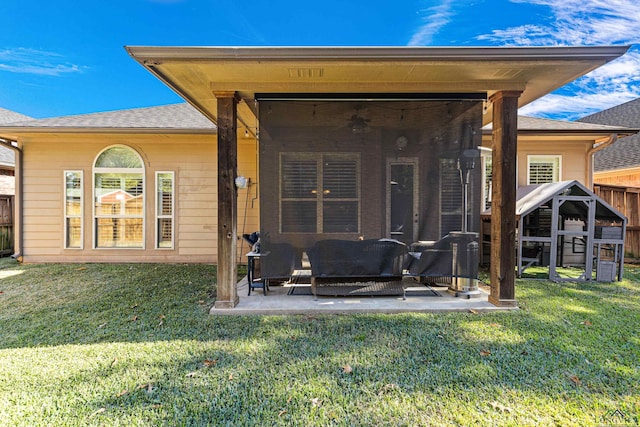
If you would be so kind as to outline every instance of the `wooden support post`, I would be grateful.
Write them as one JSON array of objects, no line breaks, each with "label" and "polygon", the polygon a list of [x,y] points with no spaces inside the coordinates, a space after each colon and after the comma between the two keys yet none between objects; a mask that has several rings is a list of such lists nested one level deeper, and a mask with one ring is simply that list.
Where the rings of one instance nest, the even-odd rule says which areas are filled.
[{"label": "wooden support post", "polygon": [[235,184],[235,179],[237,175],[237,107],[238,99],[235,92],[216,93],[218,118],[217,125],[218,169],[218,257],[217,280],[217,293],[215,308],[233,308],[238,304],[236,252],[237,248],[237,190]]},{"label": "wooden support post", "polygon": [[493,104],[492,159],[492,169],[491,246],[491,292],[488,301],[497,306],[516,306],[515,293],[515,266],[516,246],[515,241],[516,225],[515,210],[516,202],[517,120],[518,98],[522,92],[497,92],[489,99]]}]

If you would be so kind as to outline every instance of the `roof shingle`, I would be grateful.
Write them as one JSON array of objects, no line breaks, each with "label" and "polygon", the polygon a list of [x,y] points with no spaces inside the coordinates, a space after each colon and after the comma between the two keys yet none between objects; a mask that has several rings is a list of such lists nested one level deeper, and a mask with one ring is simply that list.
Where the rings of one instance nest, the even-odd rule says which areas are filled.
[{"label": "roof shingle", "polygon": [[185,103],[168,105],[88,114],[29,120],[11,123],[10,127],[19,127],[23,129],[48,129],[52,128],[59,129],[65,128],[72,129],[149,129],[172,130],[215,130],[216,126],[192,106]]},{"label": "roof shingle", "polygon": [[[622,169],[636,167],[640,166],[640,135],[636,134],[631,136],[621,138],[613,144],[595,153],[594,162],[594,170],[597,172],[609,170]],[[578,122],[585,123],[596,123],[608,125],[632,127],[636,128],[640,127],[640,98],[636,99],[600,112],[592,114],[578,120]]]},{"label": "roof shingle", "polygon": [[[568,121],[556,120],[519,115],[518,118],[518,131],[574,131],[578,132],[591,131],[597,131],[612,132],[619,131],[622,126],[614,126],[603,124],[580,123]],[[483,129],[488,130],[492,130],[492,123],[488,123]]]},{"label": "roof shingle", "polygon": [[9,110],[0,107],[0,124],[3,124],[15,122],[28,120],[32,119],[31,117]]},{"label": "roof shingle", "polygon": [[[6,124],[14,122],[22,121],[31,119],[31,117],[9,110],[0,107],[0,124]],[[13,150],[4,146],[0,146],[0,166],[9,167],[11,170],[15,164],[15,154]]]}]

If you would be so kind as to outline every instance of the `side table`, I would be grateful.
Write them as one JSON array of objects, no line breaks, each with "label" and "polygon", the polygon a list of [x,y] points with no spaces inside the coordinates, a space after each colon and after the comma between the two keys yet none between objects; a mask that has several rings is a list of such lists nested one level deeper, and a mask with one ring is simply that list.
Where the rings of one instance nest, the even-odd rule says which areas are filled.
[{"label": "side table", "polygon": [[248,261],[247,273],[248,289],[248,295],[251,295],[251,291],[256,288],[263,289],[263,295],[266,296],[269,289],[268,283],[268,279],[258,278],[255,277],[255,263],[257,258],[259,263],[261,256],[267,255],[252,251],[246,254]]}]

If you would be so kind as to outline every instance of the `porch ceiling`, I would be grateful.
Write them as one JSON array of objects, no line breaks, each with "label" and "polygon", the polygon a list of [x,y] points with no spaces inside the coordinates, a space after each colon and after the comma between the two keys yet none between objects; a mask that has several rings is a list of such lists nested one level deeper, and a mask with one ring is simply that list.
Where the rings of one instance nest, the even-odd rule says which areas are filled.
[{"label": "porch ceiling", "polygon": [[[245,127],[252,133],[256,126],[256,115],[254,101],[256,93],[284,94],[289,93],[351,93],[356,94],[377,93],[482,93],[490,96],[499,91],[522,91],[519,101],[520,107],[533,101],[625,53],[630,46],[550,47],[206,47],[159,47],[127,46],[128,53],[142,65],[213,121],[217,120],[216,92],[234,91],[239,93],[241,100],[238,107],[239,126]],[[484,116],[484,123],[491,122],[491,113]]]}]

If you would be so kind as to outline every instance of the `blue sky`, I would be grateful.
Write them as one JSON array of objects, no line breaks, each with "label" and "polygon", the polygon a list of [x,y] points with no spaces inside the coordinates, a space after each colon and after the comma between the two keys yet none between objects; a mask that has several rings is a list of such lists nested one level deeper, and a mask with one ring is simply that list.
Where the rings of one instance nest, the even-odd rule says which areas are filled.
[{"label": "blue sky", "polygon": [[[106,111],[181,102],[180,98],[129,57],[123,45],[178,46],[497,46],[615,45],[640,43],[640,3],[636,0],[398,0],[394,2],[377,0],[323,0],[314,2],[275,0],[95,0],[77,1],[1,0],[0,7],[3,24],[0,34],[0,107],[38,118]],[[634,46],[626,55],[522,109],[521,114],[571,120],[640,97],[640,46]]]}]

